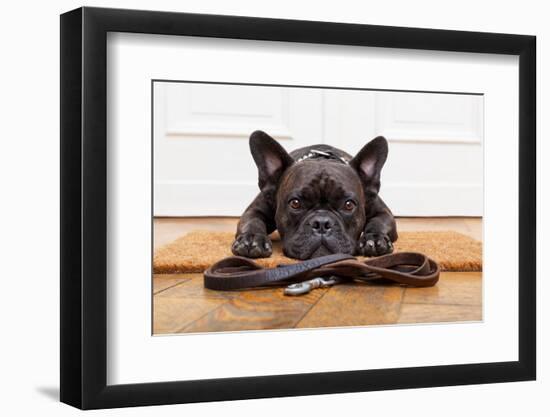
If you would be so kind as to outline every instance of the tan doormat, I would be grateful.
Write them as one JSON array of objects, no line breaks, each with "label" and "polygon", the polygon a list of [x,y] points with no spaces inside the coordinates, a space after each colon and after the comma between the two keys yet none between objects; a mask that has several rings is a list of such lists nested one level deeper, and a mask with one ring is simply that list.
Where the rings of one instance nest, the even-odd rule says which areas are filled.
[{"label": "tan doormat", "polygon": [[[154,253],[153,267],[154,273],[192,273],[203,272],[212,264],[221,259],[232,255],[230,248],[234,238],[234,232],[193,231],[167,245],[160,248]],[[438,262],[444,271],[482,271],[481,242],[456,232],[448,231],[426,231],[424,232],[400,232],[398,241],[394,244],[396,252],[414,251],[423,253]],[[254,260],[264,267],[274,267],[279,264],[286,264],[298,261],[284,256],[281,249],[281,244],[276,233],[272,238],[273,242],[273,252],[272,257]]]}]

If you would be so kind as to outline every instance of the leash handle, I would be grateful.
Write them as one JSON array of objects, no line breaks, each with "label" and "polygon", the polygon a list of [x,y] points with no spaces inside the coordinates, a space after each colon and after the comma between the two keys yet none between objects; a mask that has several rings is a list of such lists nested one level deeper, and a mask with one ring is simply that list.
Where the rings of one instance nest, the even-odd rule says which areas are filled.
[{"label": "leash handle", "polygon": [[215,290],[231,290],[273,285],[279,283],[284,283],[290,280],[305,279],[310,278],[307,274],[324,266],[333,263],[344,260],[354,259],[353,256],[346,254],[333,254],[316,258],[294,264],[282,265],[275,268],[264,268],[255,262],[248,258],[237,256],[233,256],[222,259],[214,264],[204,272],[204,287]]}]

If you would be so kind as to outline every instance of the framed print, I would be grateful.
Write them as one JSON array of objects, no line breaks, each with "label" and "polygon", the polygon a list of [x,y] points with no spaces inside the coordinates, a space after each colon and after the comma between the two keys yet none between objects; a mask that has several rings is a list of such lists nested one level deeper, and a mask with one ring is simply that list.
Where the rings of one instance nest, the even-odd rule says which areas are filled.
[{"label": "framed print", "polygon": [[535,37],[516,35],[82,7],[61,16],[61,401],[85,409],[533,380],[536,375]]}]

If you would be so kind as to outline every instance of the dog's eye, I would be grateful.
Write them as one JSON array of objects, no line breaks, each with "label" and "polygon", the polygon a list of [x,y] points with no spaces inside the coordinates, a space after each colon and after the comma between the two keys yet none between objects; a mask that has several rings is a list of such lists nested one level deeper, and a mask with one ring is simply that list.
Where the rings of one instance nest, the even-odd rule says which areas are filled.
[{"label": "dog's eye", "polygon": [[301,208],[301,204],[299,200],[295,198],[291,200],[290,199],[289,204],[291,208],[296,210]]},{"label": "dog's eye", "polygon": [[348,211],[352,211],[356,206],[356,203],[352,200],[347,200],[344,204],[344,209]]}]

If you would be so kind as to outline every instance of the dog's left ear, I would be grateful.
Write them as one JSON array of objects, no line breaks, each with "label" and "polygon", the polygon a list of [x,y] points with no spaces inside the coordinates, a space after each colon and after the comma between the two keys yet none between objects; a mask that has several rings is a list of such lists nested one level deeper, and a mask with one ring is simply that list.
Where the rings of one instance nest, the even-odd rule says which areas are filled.
[{"label": "dog's left ear", "polygon": [[367,192],[377,194],[380,188],[380,176],[382,168],[387,158],[388,152],[388,144],[386,139],[382,136],[378,136],[365,145],[350,162],[350,166],[357,170]]}]

